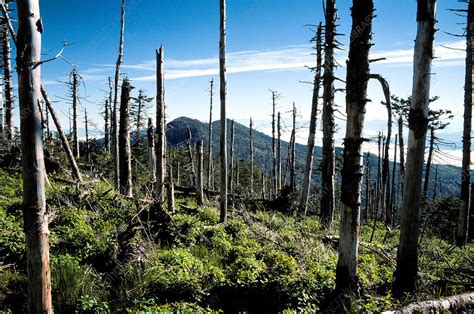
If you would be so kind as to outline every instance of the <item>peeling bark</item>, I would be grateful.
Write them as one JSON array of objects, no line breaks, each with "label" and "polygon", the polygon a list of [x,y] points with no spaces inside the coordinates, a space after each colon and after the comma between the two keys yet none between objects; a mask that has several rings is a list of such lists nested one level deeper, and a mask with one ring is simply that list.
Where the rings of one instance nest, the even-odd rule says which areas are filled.
[{"label": "peeling bark", "polygon": [[120,182],[120,193],[128,197],[132,197],[132,176],[131,155],[130,132],[130,108],[131,90],[132,88],[127,78],[124,78],[122,85],[121,95],[120,114],[119,143],[118,141],[119,151],[120,170],[119,174]]}]

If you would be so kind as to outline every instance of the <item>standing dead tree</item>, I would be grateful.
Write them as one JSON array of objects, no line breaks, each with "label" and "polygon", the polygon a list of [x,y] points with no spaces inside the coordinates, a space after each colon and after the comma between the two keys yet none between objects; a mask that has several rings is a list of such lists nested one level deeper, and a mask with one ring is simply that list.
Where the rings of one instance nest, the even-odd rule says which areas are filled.
[{"label": "standing dead tree", "polygon": [[20,116],[21,141],[23,172],[23,204],[24,228],[26,239],[28,306],[30,313],[52,313],[51,288],[51,277],[49,253],[49,230],[48,226],[50,217],[46,207],[45,182],[45,173],[44,156],[38,103],[41,99],[41,41],[42,25],[38,0],[17,0],[18,26],[17,55],[16,61],[18,77],[18,90],[21,115]]},{"label": "standing dead tree", "polygon": [[203,144],[202,140],[198,140],[196,143],[196,149],[197,171],[196,189],[197,199],[197,204],[200,206],[204,205],[204,195],[203,174]]},{"label": "standing dead tree", "polygon": [[196,177],[195,162],[193,157],[192,140],[192,133],[188,125],[187,128],[187,150],[188,158],[192,176],[192,186],[196,187]]},{"label": "standing dead tree", "polygon": [[107,154],[110,148],[110,127],[109,123],[110,119],[109,104],[109,100],[107,99],[105,100],[104,111],[104,149]]},{"label": "standing dead tree", "polygon": [[[4,104],[5,108],[5,129],[4,127],[5,135],[5,139],[7,140],[7,144],[11,142],[13,138],[13,133],[14,128],[13,121],[13,110],[14,106],[13,89],[12,71],[11,62],[11,55],[10,38],[8,26],[8,19],[5,15],[2,20],[2,59],[3,63],[2,65],[3,71],[4,93],[5,100]],[[6,4],[2,4],[5,6],[5,10],[9,10],[7,6],[9,1],[6,1]]]},{"label": "standing dead tree", "polygon": [[164,83],[164,50],[162,46],[156,52],[156,72],[157,78],[156,114],[156,146],[155,144],[157,162],[156,169],[156,200],[161,204],[163,204],[164,198],[164,186],[165,174],[166,160],[165,117]]},{"label": "standing dead tree", "polygon": [[3,84],[3,79],[0,75],[0,140],[4,140],[5,138],[5,133],[4,114],[4,103]]},{"label": "standing dead tree", "polygon": [[307,148],[306,165],[303,186],[300,202],[300,210],[306,214],[308,205],[308,199],[311,186],[311,179],[313,167],[314,151],[315,139],[317,120],[319,98],[319,94],[321,82],[322,48],[322,24],[320,23],[317,30],[315,39],[313,39],[316,44],[316,61],[315,74],[313,86],[312,104],[311,111],[309,131]]},{"label": "standing dead tree", "polygon": [[221,167],[220,202],[220,220],[222,223],[226,222],[227,218],[228,197],[227,192],[228,187],[227,184],[227,142],[226,93],[226,15],[226,0],[220,0],[220,31],[219,54],[220,82],[220,105],[221,109],[220,134],[220,157]]},{"label": "standing dead tree", "polygon": [[275,91],[271,90],[272,98],[272,153],[272,189],[272,193],[275,198],[277,197],[279,189],[278,187],[277,170],[277,146],[276,131],[277,133],[276,126],[276,106],[277,100],[282,96]]},{"label": "standing dead tree", "polygon": [[145,93],[145,89],[140,89],[138,93],[137,97],[132,98],[134,102],[131,105],[131,117],[135,125],[135,132],[136,132],[135,136],[136,144],[139,145],[141,141],[141,132],[144,125],[143,121],[147,114],[147,110],[148,110],[153,99],[153,97],[148,97]]},{"label": "standing dead tree", "polygon": [[431,64],[433,57],[433,47],[435,28],[436,0],[419,0],[417,18],[418,30],[415,44],[414,63],[414,71],[412,100],[409,117],[409,131],[408,151],[405,171],[411,175],[405,177],[403,203],[401,215],[400,236],[397,257],[397,267],[394,275],[395,279],[393,290],[395,295],[401,296],[403,292],[416,291],[416,280],[418,272],[418,259],[419,211],[421,203],[421,197],[422,177],[428,116],[430,97]]},{"label": "standing dead tree", "polygon": [[335,79],[334,72],[335,64],[334,51],[337,47],[335,38],[336,34],[336,25],[337,13],[335,4],[336,0],[326,0],[325,17],[325,44],[324,49],[325,53],[324,60],[323,90],[323,107],[322,114],[323,136],[321,174],[321,188],[320,211],[320,218],[323,225],[327,228],[331,228],[333,219],[335,194],[334,189],[335,155],[334,140],[335,127],[334,116],[334,95],[335,91],[334,84]]},{"label": "standing dead tree", "polygon": [[150,182],[154,183],[155,181],[156,183],[156,162],[155,141],[155,129],[153,125],[153,121],[152,118],[149,118],[148,121],[147,139],[148,149],[148,160],[149,166]]},{"label": "standing dead tree", "polygon": [[120,68],[123,60],[124,40],[125,16],[125,0],[121,0],[121,5],[120,35],[119,42],[118,55],[116,63],[114,83],[114,97],[113,101],[112,126],[112,143],[114,155],[115,175],[115,186],[118,188],[120,185],[120,168],[118,140],[119,139],[118,130],[118,94],[120,74]]},{"label": "standing dead tree", "polygon": [[281,114],[282,113],[278,112],[277,117],[277,150],[276,154],[277,164],[277,174],[276,172],[277,180],[277,192],[279,193],[282,188],[282,174],[281,153]]},{"label": "standing dead tree", "polygon": [[296,185],[296,131],[296,107],[295,102],[293,102],[292,119],[292,126],[291,139],[292,137],[290,148],[290,183],[291,191],[295,191]]},{"label": "standing dead tree", "polygon": [[80,157],[80,152],[78,134],[78,128],[77,123],[78,115],[77,110],[78,112],[78,99],[79,101],[78,93],[78,89],[79,83],[77,69],[73,69],[70,75],[70,81],[69,83],[71,87],[72,97],[72,106],[73,114],[72,118],[73,128],[73,152],[75,157],[78,158]]},{"label": "standing dead tree", "polygon": [[120,170],[119,174],[120,182],[120,192],[124,195],[130,197],[133,195],[132,190],[132,178],[131,155],[130,132],[130,104],[132,85],[131,87],[130,83],[126,77],[122,83],[120,113],[119,142],[118,141],[119,149]]},{"label": "standing dead tree", "polygon": [[341,199],[342,203],[340,229],[339,256],[336,271],[336,290],[341,291],[348,291],[359,292],[359,285],[357,267],[360,219],[362,172],[362,158],[361,147],[364,140],[363,132],[367,99],[367,87],[370,76],[369,59],[369,51],[371,46],[372,30],[372,22],[374,9],[373,0],[353,0],[352,13],[352,28],[350,40],[349,58],[347,63],[346,100],[347,123],[344,144],[341,190]]},{"label": "standing dead tree", "polygon": [[456,237],[456,242],[459,244],[463,244],[466,242],[468,233],[468,225],[470,205],[472,201],[470,198],[470,183],[471,177],[470,173],[471,169],[471,145],[472,117],[473,65],[473,44],[472,44],[474,28],[474,1],[468,1],[466,36],[466,61],[464,111],[463,145],[462,171],[461,180],[461,206],[459,212]]},{"label": "standing dead tree", "polygon": [[46,91],[42,85],[41,87],[41,93],[43,98],[55,124],[56,128],[64,150],[68,159],[74,179],[82,183],[82,177],[71,149],[66,135],[61,125],[58,117],[50,99]]},{"label": "standing dead tree", "polygon": [[214,183],[213,176],[213,156],[212,152],[213,152],[212,146],[213,142],[212,135],[213,131],[212,126],[212,117],[213,103],[214,85],[214,81],[215,80],[211,79],[210,84],[210,89],[209,93],[210,99],[209,116],[208,133],[208,154],[207,181],[207,185],[209,190],[211,190],[214,186],[213,181]]}]

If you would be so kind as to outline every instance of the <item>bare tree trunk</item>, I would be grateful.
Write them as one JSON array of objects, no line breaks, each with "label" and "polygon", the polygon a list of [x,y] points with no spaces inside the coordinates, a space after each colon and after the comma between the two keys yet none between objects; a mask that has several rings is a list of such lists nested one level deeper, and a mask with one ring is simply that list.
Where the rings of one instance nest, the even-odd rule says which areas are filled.
[{"label": "bare tree trunk", "polygon": [[109,101],[107,100],[105,101],[104,122],[104,144],[105,152],[107,153],[109,149],[110,145],[110,139],[109,120]]},{"label": "bare tree trunk", "polygon": [[196,147],[197,171],[196,189],[197,197],[197,204],[200,206],[204,205],[204,196],[203,175],[203,144],[202,140],[198,140],[196,143]]},{"label": "bare tree trunk", "polygon": [[114,155],[115,171],[115,184],[117,188],[120,187],[120,169],[119,150],[118,143],[119,139],[118,130],[118,94],[120,74],[120,68],[123,60],[124,40],[125,16],[125,0],[122,0],[121,5],[120,37],[119,40],[118,57],[116,63],[114,83],[113,115],[112,122],[113,120],[112,128],[113,134],[112,139],[112,143]]},{"label": "bare tree trunk", "polygon": [[120,170],[119,174],[120,182],[120,192],[129,197],[133,196],[132,189],[132,179],[131,156],[130,131],[130,106],[131,90],[132,88],[129,81],[125,78],[122,83],[120,113],[119,143],[118,141],[119,149]]},{"label": "bare tree trunk", "polygon": [[148,158],[149,166],[150,182],[155,183],[156,181],[156,162],[155,141],[155,130],[153,124],[152,118],[149,118],[148,121],[147,139],[148,147]]},{"label": "bare tree trunk", "polygon": [[[168,176],[167,195],[167,206],[168,212],[172,213],[173,212],[175,211],[175,204],[174,193],[173,174],[173,169],[171,163],[169,163],[168,166]],[[178,180],[178,184],[179,186],[179,182]]]},{"label": "bare tree trunk", "polygon": [[403,133],[404,135],[403,128],[403,116],[400,114],[398,121],[398,132],[399,136],[400,156],[400,176],[399,180],[401,183],[401,192],[403,195],[403,183],[405,175],[405,153],[404,140]]},{"label": "bare tree trunk", "polygon": [[331,228],[333,219],[334,207],[334,181],[335,159],[334,136],[335,131],[334,112],[334,71],[335,63],[334,56],[336,28],[335,24],[336,20],[336,15],[335,0],[326,0],[325,23],[325,55],[323,83],[324,88],[323,97],[323,110],[322,114],[323,132],[323,138],[321,174],[321,185],[320,218],[323,225],[327,228]]},{"label": "bare tree trunk", "polygon": [[226,51],[226,0],[220,0],[220,32],[219,55],[220,77],[220,103],[221,108],[220,127],[220,148],[221,170],[220,202],[220,220],[222,223],[227,221],[227,216],[228,198],[227,191],[228,188],[227,183],[227,130],[226,105]]},{"label": "bare tree trunk", "polygon": [[253,148],[253,122],[251,118],[250,117],[249,132],[249,150],[250,170],[250,194],[252,197],[254,190],[254,167]]},{"label": "bare tree trunk", "polygon": [[196,187],[196,177],[195,164],[193,156],[192,141],[192,134],[190,129],[188,125],[187,128],[187,141],[188,155],[189,163],[191,171],[192,177],[192,186]]},{"label": "bare tree trunk", "polygon": [[422,176],[428,116],[431,70],[431,65],[433,57],[433,50],[436,0],[419,0],[417,17],[418,31],[415,45],[413,91],[411,106],[410,110],[408,151],[406,167],[406,173],[411,174],[405,178],[403,203],[401,215],[400,236],[397,258],[397,267],[395,272],[394,293],[399,296],[403,292],[408,292],[416,290],[416,282],[418,267],[419,210],[421,203]]},{"label": "bare tree trunk", "polygon": [[49,97],[43,85],[40,86],[41,90],[42,96],[51,115],[61,141],[65,152],[71,167],[72,175],[77,181],[82,182],[82,177],[69,144],[67,137],[61,126],[60,122],[55,110]]},{"label": "bare tree trunk", "polygon": [[394,220],[393,218],[394,214],[394,205],[396,198],[396,182],[395,178],[396,178],[397,158],[397,151],[398,135],[395,135],[394,152],[393,162],[392,171],[392,178],[391,190],[390,205],[390,210],[392,217],[390,217],[390,220],[393,224]]},{"label": "bare tree trunk", "polygon": [[312,100],[312,106],[311,111],[309,131],[307,148],[306,165],[304,181],[300,201],[300,208],[306,215],[308,204],[308,200],[311,184],[311,179],[313,166],[313,162],[315,139],[317,120],[318,107],[321,76],[322,54],[322,24],[320,23],[317,30],[316,39],[316,64]]},{"label": "bare tree trunk", "polygon": [[231,121],[230,140],[230,153],[229,172],[230,173],[229,180],[229,193],[231,193],[232,194],[234,189],[233,185],[234,173],[234,147],[235,127],[235,121],[233,120]]},{"label": "bare tree trunk", "polygon": [[71,74],[72,78],[72,103],[73,115],[72,119],[73,127],[73,151],[74,155],[77,159],[80,157],[80,153],[78,135],[78,130],[77,121],[78,117],[77,113],[78,99],[78,85],[79,85],[77,72],[74,68]]},{"label": "bare tree trunk", "polygon": [[296,177],[295,173],[296,161],[296,107],[294,101],[293,103],[292,124],[292,134],[291,149],[290,154],[291,158],[290,159],[290,186],[292,191],[295,191],[296,185]]},{"label": "bare tree trunk", "polygon": [[371,46],[372,28],[372,23],[374,7],[372,0],[353,0],[352,15],[352,30],[350,43],[349,58],[347,64],[346,102],[347,122],[343,156],[344,160],[342,170],[341,197],[342,205],[340,229],[339,257],[336,270],[336,286],[339,291],[346,289],[358,293],[359,285],[357,267],[360,219],[361,195],[361,188],[363,172],[361,148],[363,140],[363,132],[367,99],[367,89],[369,77],[369,51]]},{"label": "bare tree trunk", "polygon": [[165,112],[164,89],[164,50],[162,46],[160,48],[156,53],[157,79],[156,113],[156,156],[157,160],[156,171],[156,199],[161,205],[164,200],[164,186],[166,161],[165,160],[166,156],[165,137]]},{"label": "bare tree trunk", "polygon": [[105,148],[106,154],[109,154],[111,150],[111,145],[113,133],[113,117],[114,115],[112,107],[113,101],[113,90],[111,77],[109,75],[108,80],[109,91],[108,100],[108,104],[106,103],[108,106],[107,110],[109,114],[108,119],[106,123],[108,124],[108,130],[107,128],[108,134],[105,135],[108,139],[108,140],[105,144]]},{"label": "bare tree trunk", "polygon": [[272,195],[276,198],[278,194],[277,171],[277,156],[276,129],[276,101],[278,96],[276,91],[271,91],[272,95],[272,110],[273,108],[272,115],[272,167],[272,189],[273,187]]},{"label": "bare tree trunk", "polygon": [[281,161],[281,114],[282,113],[278,112],[277,119],[277,137],[278,135],[277,142],[277,175],[276,173],[277,179],[277,198],[282,186],[282,179],[281,174],[282,176]]},{"label": "bare tree trunk", "polygon": [[432,162],[434,147],[434,141],[435,137],[434,133],[434,129],[432,126],[430,129],[430,136],[429,149],[427,163],[426,162],[425,176],[423,188],[423,197],[426,198],[428,194],[430,175]]},{"label": "bare tree trunk", "polygon": [[369,218],[369,213],[370,201],[371,197],[370,196],[370,180],[371,182],[370,174],[371,176],[370,167],[370,154],[368,151],[367,155],[365,177],[365,210],[363,218],[367,222]]},{"label": "bare tree trunk", "polygon": [[208,188],[209,190],[213,189],[214,185],[213,184],[213,156],[212,151],[213,153],[212,146],[213,142],[212,135],[213,131],[212,126],[212,117],[213,103],[214,85],[214,81],[215,80],[211,79],[210,84],[210,94],[209,92],[210,98],[209,120],[208,131],[208,155],[207,180]]},{"label": "bare tree trunk", "polygon": [[470,203],[472,201],[470,198],[470,188],[471,142],[472,120],[472,102],[473,68],[472,64],[473,58],[473,53],[472,36],[474,29],[474,2],[469,0],[466,35],[466,62],[465,85],[464,123],[463,134],[463,152],[462,165],[461,188],[461,205],[458,220],[456,238],[456,242],[460,245],[466,243],[468,232],[468,226]]},{"label": "bare tree trunk", "polygon": [[24,226],[26,241],[27,265],[28,299],[29,313],[52,313],[51,288],[51,276],[49,254],[49,214],[46,208],[45,183],[45,172],[44,157],[39,112],[37,104],[41,99],[41,40],[42,24],[39,9],[39,0],[17,0],[18,24],[17,56],[18,90],[21,116],[20,117],[21,139],[23,174],[23,204]]},{"label": "bare tree trunk", "polygon": [[11,57],[10,38],[8,29],[7,24],[8,22],[6,18],[3,23],[2,46],[3,70],[3,77],[5,89],[4,88],[5,104],[5,139],[7,140],[7,144],[12,142],[14,130],[13,121],[13,108],[14,104],[13,97],[13,82],[12,78]]}]

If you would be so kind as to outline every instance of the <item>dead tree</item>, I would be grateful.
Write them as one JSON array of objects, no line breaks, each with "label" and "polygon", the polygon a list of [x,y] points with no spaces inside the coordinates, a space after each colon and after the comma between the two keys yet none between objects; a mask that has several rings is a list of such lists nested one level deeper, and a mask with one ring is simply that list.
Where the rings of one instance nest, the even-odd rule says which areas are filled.
[{"label": "dead tree", "polygon": [[313,168],[314,149],[317,120],[319,97],[319,93],[321,81],[322,50],[322,24],[320,23],[318,27],[315,40],[316,44],[316,64],[312,99],[312,103],[308,138],[306,162],[305,174],[304,179],[300,202],[300,208],[306,215],[308,204],[308,199],[311,186],[311,179]]},{"label": "dead tree", "polygon": [[3,83],[3,79],[0,75],[0,140],[4,140],[5,138],[5,133],[4,114],[4,102]]},{"label": "dead tree", "polygon": [[113,120],[114,115],[112,105],[113,107],[113,90],[111,77],[109,75],[108,80],[109,93],[108,96],[108,108],[107,110],[109,114],[107,124],[108,122],[108,130],[107,128],[108,133],[106,136],[108,137],[108,141],[104,144],[106,144],[105,147],[106,154],[109,154],[111,150],[111,145],[113,134],[113,129],[114,125]]},{"label": "dead tree", "polygon": [[276,131],[277,133],[276,126],[276,103],[278,99],[280,96],[276,91],[270,90],[272,97],[272,153],[272,193],[275,198],[277,197],[279,188],[278,189],[277,169],[278,171],[277,162],[277,146]]},{"label": "dead tree", "polygon": [[126,77],[122,83],[121,95],[120,114],[119,143],[118,141],[119,149],[120,170],[119,174],[120,182],[120,193],[128,197],[132,197],[132,178],[131,155],[130,132],[130,107],[131,91],[132,87]]},{"label": "dead tree", "polygon": [[220,0],[220,32],[219,55],[220,79],[220,105],[221,109],[220,126],[220,147],[221,175],[220,198],[220,220],[222,223],[226,222],[227,218],[228,197],[227,192],[228,187],[227,184],[227,142],[226,93],[226,0]]},{"label": "dead tree", "polygon": [[78,74],[76,70],[77,69],[73,69],[70,76],[71,82],[70,81],[72,93],[72,106],[73,114],[72,118],[73,128],[73,152],[75,157],[78,158],[80,157],[79,141],[78,136],[78,126],[77,124],[78,116],[77,112],[78,108],[78,87],[79,85]]},{"label": "dead tree", "polygon": [[254,190],[254,163],[253,144],[253,123],[252,118],[250,118],[249,129],[249,150],[250,170],[250,194],[252,197]]},{"label": "dead tree", "polygon": [[78,181],[82,183],[82,177],[71,149],[66,135],[62,128],[58,117],[50,99],[46,91],[41,84],[41,93],[43,98],[55,124],[56,128],[64,150],[69,161],[72,173],[73,178]]},{"label": "dead tree", "polygon": [[131,106],[131,115],[133,119],[135,126],[136,137],[135,138],[137,146],[141,141],[141,132],[144,125],[143,121],[147,114],[147,110],[150,108],[150,103],[153,99],[153,97],[149,97],[145,94],[145,90],[139,89],[138,96],[133,98],[133,102]]},{"label": "dead tree", "polygon": [[110,137],[109,114],[110,116],[109,109],[109,103],[108,98],[105,102],[104,111],[104,147],[106,154],[109,150],[110,146]]},{"label": "dead tree", "polygon": [[459,244],[463,244],[466,242],[468,233],[468,226],[470,203],[472,201],[470,198],[470,189],[471,142],[472,120],[472,101],[473,69],[472,63],[473,59],[473,48],[472,39],[474,28],[474,2],[468,0],[466,36],[466,59],[465,88],[464,111],[463,144],[462,172],[461,179],[461,205],[458,218],[456,241]]},{"label": "dead tree", "polygon": [[150,182],[154,183],[155,181],[156,183],[156,162],[155,141],[155,127],[154,129],[152,118],[149,118],[148,121],[147,139],[148,149],[148,162],[149,166]]},{"label": "dead tree", "polygon": [[118,187],[120,186],[120,166],[118,140],[119,140],[118,129],[118,94],[120,74],[120,68],[123,60],[124,40],[125,16],[125,0],[121,0],[121,5],[120,35],[119,42],[118,55],[116,63],[114,83],[114,92],[112,122],[113,120],[112,128],[113,134],[112,139],[112,143],[114,155],[115,175],[115,186]]},{"label": "dead tree", "polygon": [[[173,175],[173,169],[171,164],[172,163],[168,164],[168,176],[167,195],[167,208],[169,213],[170,213],[174,212],[175,208],[174,190]],[[179,186],[179,182],[178,180],[178,184]],[[178,165],[179,167],[179,162]],[[178,172],[179,173],[179,169]],[[179,178],[179,174],[178,175]]]},{"label": "dead tree", "polygon": [[28,302],[29,313],[52,313],[51,288],[51,277],[49,253],[49,232],[48,225],[50,217],[46,207],[45,182],[45,173],[44,156],[39,112],[37,104],[41,99],[41,41],[42,25],[38,0],[17,0],[18,25],[17,48],[17,56],[16,61],[18,77],[18,90],[20,109],[21,146],[22,150],[23,178],[23,204],[24,228],[26,240]]},{"label": "dead tree", "polygon": [[166,136],[165,129],[165,111],[164,88],[164,50],[162,46],[156,52],[156,63],[157,71],[156,69],[157,81],[156,112],[156,146],[155,144],[157,162],[156,167],[156,199],[161,205],[164,200],[164,185],[166,161],[166,149],[165,145],[166,141],[165,136]]},{"label": "dead tree", "polygon": [[374,7],[372,0],[354,0],[352,10],[352,30],[350,40],[349,58],[347,64],[346,103],[347,123],[344,144],[341,190],[341,198],[342,204],[340,230],[339,257],[336,270],[336,288],[339,292],[345,289],[358,293],[359,287],[357,267],[360,220],[361,194],[361,188],[363,172],[361,147],[363,142],[363,132],[367,99],[367,89],[369,78],[369,51],[371,46],[372,26]]},{"label": "dead tree", "polygon": [[196,149],[197,171],[196,189],[197,199],[197,204],[200,206],[204,205],[204,195],[203,174],[203,144],[202,140],[198,140],[196,143]]},{"label": "dead tree", "polygon": [[187,128],[187,147],[188,159],[192,176],[192,186],[196,187],[196,177],[195,162],[193,157],[192,140],[192,133],[188,125]]},{"label": "dead tree", "polygon": [[392,169],[392,177],[391,190],[390,195],[391,193],[390,202],[390,210],[392,215],[391,220],[393,223],[394,206],[396,199],[396,177],[397,159],[398,135],[399,134],[395,135],[394,150],[393,160]]},{"label": "dead tree", "polygon": [[365,174],[365,211],[363,217],[364,221],[368,221],[369,217],[369,211],[371,198],[370,195],[370,185],[371,181],[370,174],[371,176],[370,165],[370,154],[371,153],[367,152],[367,156]]},{"label": "dead tree", "polygon": [[234,151],[235,123],[234,118],[231,122],[230,137],[230,148],[229,175],[229,191],[232,195],[234,189],[233,185],[234,173]]},{"label": "dead tree", "polygon": [[321,188],[320,211],[320,218],[323,225],[327,228],[331,228],[333,219],[335,197],[334,192],[335,151],[334,144],[335,123],[334,120],[334,92],[335,94],[334,82],[335,78],[334,73],[335,64],[334,53],[336,46],[336,20],[337,16],[335,4],[335,0],[326,0],[325,19],[325,44],[324,48],[325,54],[324,61],[323,90],[323,108],[322,113],[323,135],[321,175]]},{"label": "dead tree", "polygon": [[[3,62],[2,66],[3,70],[4,94],[5,100],[4,104],[5,108],[5,129],[4,127],[5,135],[5,139],[7,140],[7,144],[12,142],[14,130],[13,121],[13,108],[14,104],[13,95],[13,83],[12,76],[11,57],[10,36],[7,24],[8,20],[5,16],[2,23],[2,56]],[[4,4],[5,8],[8,4]]]},{"label": "dead tree", "polygon": [[401,215],[400,236],[397,257],[397,267],[394,275],[395,279],[393,288],[395,295],[400,295],[404,292],[416,291],[416,281],[418,270],[418,259],[419,211],[421,203],[422,176],[428,116],[431,70],[431,65],[433,57],[433,47],[435,28],[435,14],[436,0],[419,0],[417,17],[418,29],[415,46],[414,61],[414,71],[412,100],[409,117],[409,132],[408,151],[406,163],[406,173],[411,174],[405,177],[403,203]]},{"label": "dead tree", "polygon": [[209,119],[208,130],[208,157],[207,178],[207,185],[209,190],[210,190],[214,187],[213,182],[214,182],[213,175],[213,156],[212,151],[213,153],[212,146],[213,142],[212,135],[212,117],[213,103],[214,85],[214,81],[215,80],[211,79],[210,84],[210,90],[209,94],[210,98]]},{"label": "dead tree", "polygon": [[290,147],[290,183],[291,191],[295,191],[296,185],[296,174],[295,170],[296,166],[296,107],[294,102],[293,101],[292,120],[292,132],[291,137],[292,139]]},{"label": "dead tree", "polygon": [[276,155],[277,163],[277,174],[276,172],[277,178],[277,193],[279,193],[282,188],[282,182],[281,155],[281,114],[282,113],[278,112],[277,117],[277,151]]}]

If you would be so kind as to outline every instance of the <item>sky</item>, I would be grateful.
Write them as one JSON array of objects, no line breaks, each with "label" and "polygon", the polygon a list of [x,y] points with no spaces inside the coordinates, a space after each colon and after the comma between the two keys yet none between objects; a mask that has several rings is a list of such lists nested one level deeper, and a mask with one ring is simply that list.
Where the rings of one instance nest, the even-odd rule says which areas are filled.
[{"label": "sky", "polygon": [[[314,26],[323,20],[322,2],[318,0],[227,0],[227,20],[228,117],[246,125],[251,117],[257,130],[271,134],[271,90],[277,90],[281,95],[277,105],[288,125],[292,103],[296,103],[299,127],[298,142],[306,143],[311,100],[313,73],[306,68],[316,66],[310,39],[314,36]],[[162,45],[165,50],[165,84],[168,121],[183,115],[207,122],[209,106],[209,82],[213,77],[218,87],[219,0],[126,0],[125,48],[122,75],[127,76],[135,87],[135,95],[141,87],[151,96],[156,95],[155,78],[155,49]],[[80,87],[81,103],[99,131],[104,123],[100,113],[107,89],[107,76],[113,76],[118,47],[120,20],[120,0],[39,0],[44,27],[43,38],[43,59],[53,56],[61,49],[63,41],[74,44],[67,47],[63,54],[67,62],[56,60],[42,65],[42,78],[50,95],[54,99],[64,125],[68,126],[67,112],[70,105],[64,98],[68,93],[65,84],[74,63],[84,82]],[[431,94],[441,97],[431,108],[452,110],[455,117],[448,128],[439,136],[456,143],[456,147],[445,147],[453,157],[439,157],[436,162],[459,164],[463,109],[465,52],[446,48],[450,47],[464,49],[466,44],[461,38],[450,36],[446,32],[462,34],[465,20],[447,9],[462,8],[463,4],[453,0],[438,1],[437,16],[439,30],[436,34]],[[386,57],[385,61],[371,64],[371,72],[381,74],[389,81],[392,94],[405,98],[411,94],[413,70],[413,48],[416,35],[416,0],[375,0],[376,16],[373,23],[373,44],[371,58]],[[380,87],[376,81],[369,83],[368,95],[372,102],[367,106],[366,137],[374,136],[386,127],[387,112],[380,102],[384,99]],[[345,63],[349,46],[348,39],[351,25],[350,0],[336,0],[339,19],[338,33],[345,34],[338,38],[342,45],[336,57],[340,65],[335,74],[344,81],[346,73]],[[344,119],[345,95],[341,92],[336,95],[338,132],[336,136],[336,145],[341,145],[345,127]],[[216,89],[214,116],[216,121],[219,115],[219,97]],[[374,145],[369,143],[364,149],[373,151]],[[337,82],[335,88],[344,88],[343,83]],[[321,139],[321,132],[317,131],[317,138]]]}]

